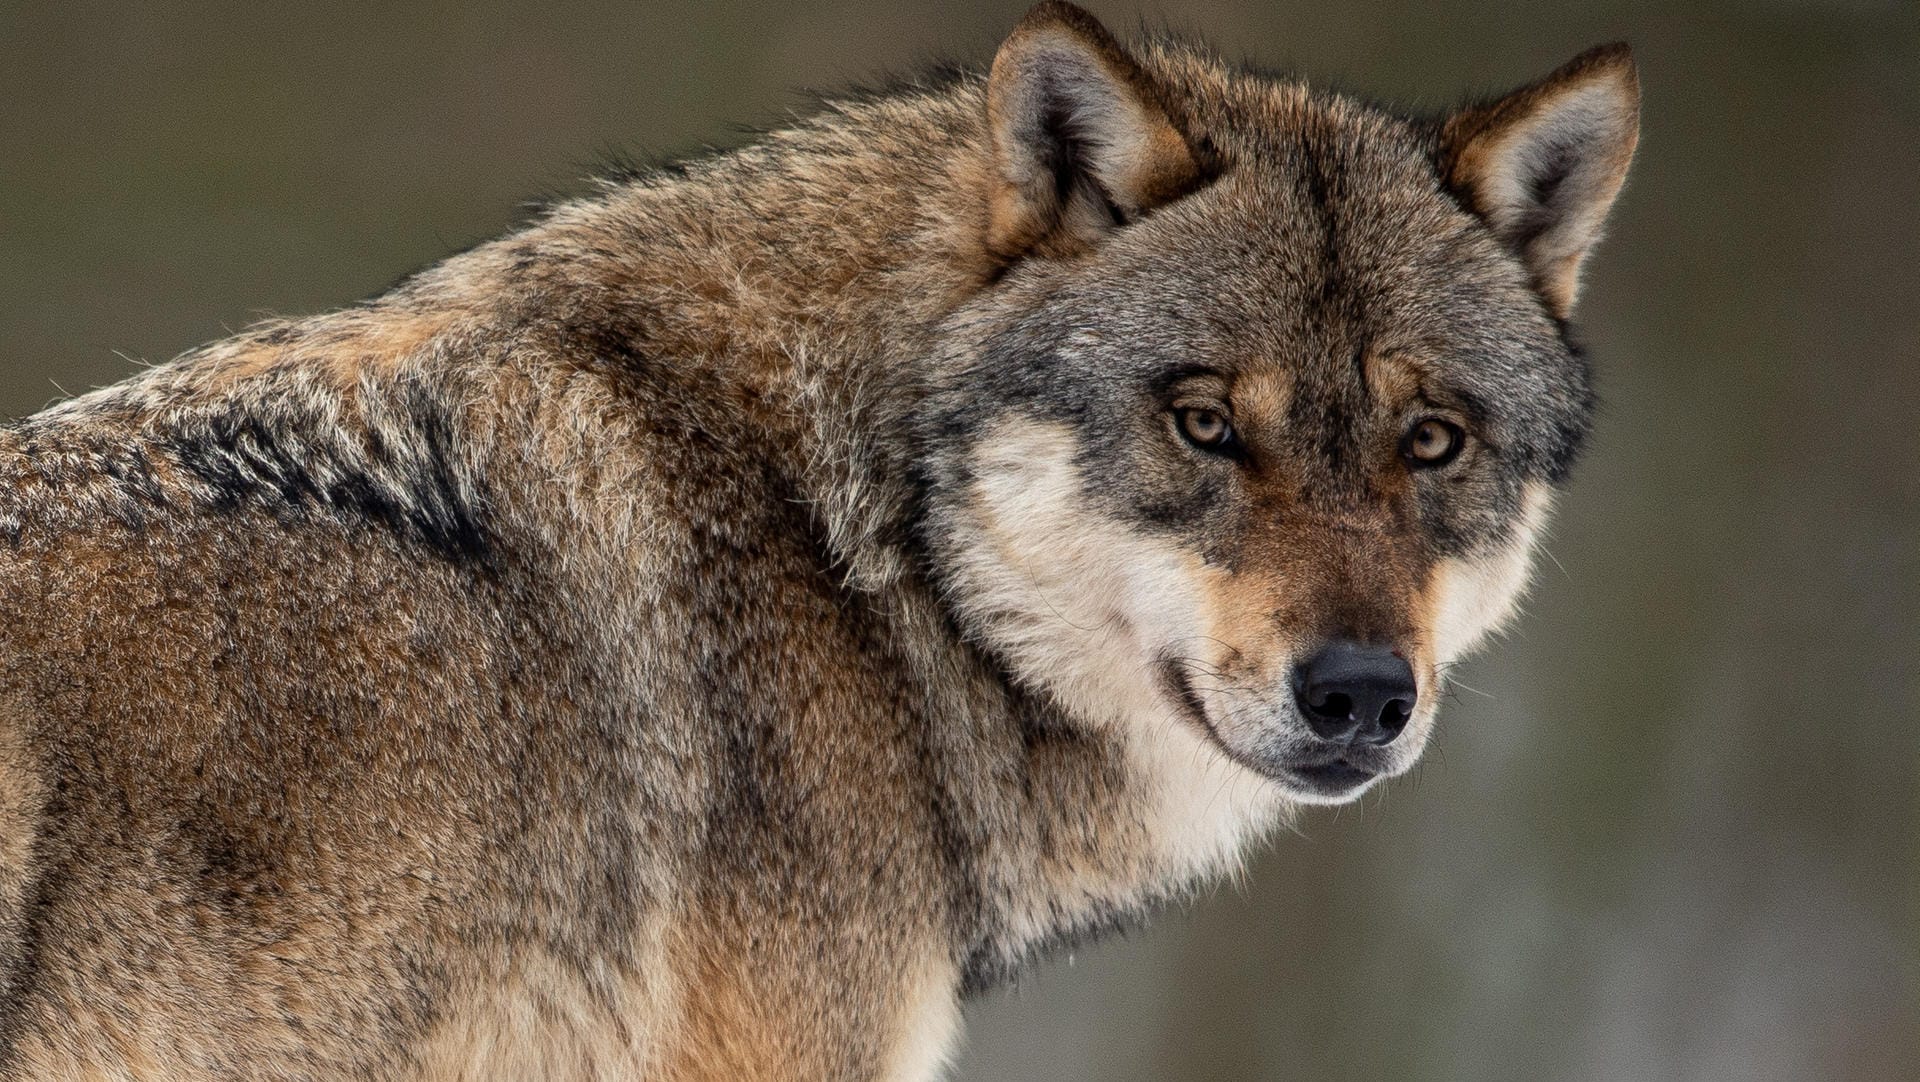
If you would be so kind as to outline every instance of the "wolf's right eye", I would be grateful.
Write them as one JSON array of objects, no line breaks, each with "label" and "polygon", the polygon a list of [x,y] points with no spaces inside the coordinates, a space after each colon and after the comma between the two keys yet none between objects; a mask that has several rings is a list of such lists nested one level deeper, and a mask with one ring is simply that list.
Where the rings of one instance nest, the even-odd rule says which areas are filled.
[{"label": "wolf's right eye", "polygon": [[1428,418],[1415,425],[1403,439],[1401,453],[1409,464],[1421,468],[1435,468],[1446,465],[1458,455],[1465,441],[1464,433],[1459,426],[1436,418]]},{"label": "wolf's right eye", "polygon": [[1220,412],[1203,408],[1181,408],[1176,411],[1176,419],[1181,435],[1195,446],[1208,451],[1222,452],[1230,449],[1234,441],[1233,429],[1229,420]]}]

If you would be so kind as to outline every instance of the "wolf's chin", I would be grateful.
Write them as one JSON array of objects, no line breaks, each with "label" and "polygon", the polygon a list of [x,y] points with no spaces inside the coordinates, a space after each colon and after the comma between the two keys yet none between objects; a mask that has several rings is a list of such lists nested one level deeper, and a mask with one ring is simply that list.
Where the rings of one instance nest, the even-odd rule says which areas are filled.
[{"label": "wolf's chin", "polygon": [[1275,779],[1291,800],[1300,804],[1339,805],[1356,800],[1388,774],[1364,769],[1341,763],[1335,763],[1320,767],[1303,767],[1287,768],[1284,777]]}]

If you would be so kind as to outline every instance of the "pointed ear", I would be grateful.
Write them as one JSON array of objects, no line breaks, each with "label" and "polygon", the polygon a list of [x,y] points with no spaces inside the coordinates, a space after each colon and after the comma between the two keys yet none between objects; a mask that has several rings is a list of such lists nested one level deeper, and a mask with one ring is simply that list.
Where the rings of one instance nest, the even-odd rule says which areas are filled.
[{"label": "pointed ear", "polygon": [[1098,21],[1073,4],[1046,1],[1031,9],[996,53],[988,83],[987,113],[992,171],[986,246],[994,255],[1007,260],[1026,254],[1069,255],[1089,249],[1103,234],[1190,190],[1202,180],[1202,162],[1150,77]]},{"label": "pointed ear", "polygon": [[1579,270],[1625,177],[1638,138],[1639,84],[1629,47],[1615,43],[1588,51],[1542,80],[1488,105],[1460,110],[1443,124],[1440,161],[1447,180],[1524,260],[1549,306],[1563,319],[1570,313],[1577,293]]}]

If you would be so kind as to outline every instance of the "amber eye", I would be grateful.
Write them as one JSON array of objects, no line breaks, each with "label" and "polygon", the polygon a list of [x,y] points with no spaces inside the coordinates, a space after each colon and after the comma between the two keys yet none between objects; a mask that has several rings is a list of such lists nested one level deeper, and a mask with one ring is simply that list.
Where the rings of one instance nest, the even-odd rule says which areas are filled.
[{"label": "amber eye", "polygon": [[1432,468],[1445,465],[1456,457],[1464,445],[1464,433],[1457,425],[1435,418],[1428,418],[1415,425],[1402,441],[1401,453],[1410,465],[1421,468]]},{"label": "amber eye", "polygon": [[1175,412],[1179,429],[1184,438],[1197,447],[1211,451],[1224,451],[1233,445],[1234,435],[1231,423],[1221,412],[1205,408],[1181,408]]}]

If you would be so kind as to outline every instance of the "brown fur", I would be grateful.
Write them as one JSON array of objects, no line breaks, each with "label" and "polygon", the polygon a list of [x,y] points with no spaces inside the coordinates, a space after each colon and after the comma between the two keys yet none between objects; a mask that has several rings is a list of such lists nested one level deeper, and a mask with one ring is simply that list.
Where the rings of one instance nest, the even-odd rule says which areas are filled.
[{"label": "brown fur", "polygon": [[[960,991],[989,983],[1050,943],[1099,930],[1225,866],[1299,794],[1245,751],[1284,744],[1287,667],[1322,636],[1405,642],[1430,692],[1438,660],[1503,618],[1518,591],[1537,514],[1584,424],[1584,393],[1555,321],[1572,298],[1566,233],[1540,267],[1477,198],[1511,114],[1538,119],[1546,91],[1444,124],[1405,120],[1295,84],[1245,76],[1184,45],[1123,46],[1076,8],[1045,3],[1011,37],[989,75],[846,102],[738,152],[608,187],[347,311],[260,327],[0,430],[0,1077],[26,1079],[926,1079],[947,1053]],[[1478,464],[1442,492],[1412,478],[1394,449],[1406,416],[1460,375],[1420,328],[1531,350],[1475,367],[1518,383],[1530,412],[1490,419]],[[1230,404],[1249,451],[1231,471],[1181,443],[1161,405],[1136,407],[1118,361],[1184,350],[1220,369],[1191,391]],[[1383,295],[1423,287],[1401,322],[1301,299]],[[1610,200],[1625,153],[1616,139],[1581,196]],[[1186,606],[1205,633],[1160,643],[1154,621]],[[1165,683],[1169,662],[1210,678],[1181,695]],[[1626,71],[1618,54],[1561,78]]]}]

